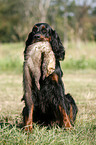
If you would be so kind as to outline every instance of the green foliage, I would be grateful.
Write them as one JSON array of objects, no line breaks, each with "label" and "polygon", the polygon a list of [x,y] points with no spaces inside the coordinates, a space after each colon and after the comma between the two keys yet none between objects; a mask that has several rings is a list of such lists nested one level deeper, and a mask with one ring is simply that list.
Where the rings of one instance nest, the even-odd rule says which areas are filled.
[{"label": "green foliage", "polygon": [[85,41],[86,40],[96,40],[96,9],[95,5],[93,8],[94,3],[93,0],[90,1],[89,5],[88,2],[82,3],[82,6],[78,1],[78,5],[75,0],[50,0],[50,4],[48,8],[47,5],[48,1],[40,0],[35,0],[37,1],[31,0],[32,1],[15,0],[17,1],[9,0],[0,0],[0,42],[11,42],[24,41],[31,30],[34,24],[43,21],[41,22],[46,22],[50,24],[59,34],[61,38],[62,41],[71,40],[77,40],[78,38]]}]

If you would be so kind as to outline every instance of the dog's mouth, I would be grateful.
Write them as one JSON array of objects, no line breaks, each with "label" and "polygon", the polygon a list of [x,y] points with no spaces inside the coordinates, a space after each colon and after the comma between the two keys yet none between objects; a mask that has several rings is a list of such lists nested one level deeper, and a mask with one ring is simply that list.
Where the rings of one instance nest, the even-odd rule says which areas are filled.
[{"label": "dog's mouth", "polygon": [[50,42],[51,38],[50,36],[49,38],[42,36],[44,35],[34,35],[33,39],[33,43],[41,41],[46,41]]}]

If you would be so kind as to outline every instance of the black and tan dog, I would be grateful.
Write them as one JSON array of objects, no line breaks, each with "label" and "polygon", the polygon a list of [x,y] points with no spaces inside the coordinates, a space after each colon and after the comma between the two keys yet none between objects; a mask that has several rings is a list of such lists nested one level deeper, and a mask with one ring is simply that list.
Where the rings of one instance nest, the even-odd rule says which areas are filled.
[{"label": "black and tan dog", "polygon": [[[25,130],[31,130],[32,128],[32,124],[33,122],[42,123],[45,125],[56,123],[60,126],[64,126],[66,128],[71,128],[73,125],[76,118],[77,111],[77,107],[74,100],[70,94],[65,94],[64,86],[62,80],[63,73],[60,66],[60,62],[59,61],[64,59],[65,51],[63,46],[58,35],[55,30],[52,29],[48,24],[44,23],[37,23],[39,24],[35,24],[33,28],[31,33],[30,33],[26,42],[26,45],[24,53],[24,57],[23,76],[23,82],[24,94],[23,99],[25,102],[25,106],[23,110],[23,116],[24,120]],[[30,45],[40,41],[47,41],[50,43],[55,56],[55,71],[43,80],[43,71],[42,67],[44,59],[43,53],[42,55],[42,59],[40,68],[41,70],[41,76],[39,81],[40,85],[40,89],[39,91],[36,85],[34,76],[29,68],[26,64],[26,60],[27,50],[29,46]]]}]

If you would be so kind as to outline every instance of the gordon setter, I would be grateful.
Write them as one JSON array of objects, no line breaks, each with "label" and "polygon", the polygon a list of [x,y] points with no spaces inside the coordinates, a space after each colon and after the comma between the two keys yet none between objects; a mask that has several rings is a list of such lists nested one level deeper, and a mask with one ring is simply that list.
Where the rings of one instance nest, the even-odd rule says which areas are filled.
[{"label": "gordon setter", "polygon": [[[29,33],[28,38],[26,42],[26,45],[24,53],[24,57],[23,74],[23,86],[24,92],[23,99],[25,102],[25,106],[23,109],[23,115],[25,130],[30,130],[31,132],[32,127],[32,123],[35,122],[45,125],[51,125],[54,123],[58,124],[61,128],[63,126],[66,128],[71,128],[74,124],[74,122],[76,118],[77,111],[77,107],[74,100],[70,94],[65,94],[64,85],[62,81],[63,72],[62,71],[60,65],[60,60],[64,60],[65,50],[56,31],[51,28],[48,24],[44,23],[37,23],[39,24],[35,24],[32,30],[33,31]],[[40,91],[36,86],[34,76],[33,77],[32,73],[26,65],[26,58],[28,46],[40,41],[47,41],[50,43],[55,56],[55,71],[43,80],[43,73],[42,66],[44,58],[43,54],[42,56],[42,60],[40,69],[41,71],[41,76],[39,81],[40,85]]]}]

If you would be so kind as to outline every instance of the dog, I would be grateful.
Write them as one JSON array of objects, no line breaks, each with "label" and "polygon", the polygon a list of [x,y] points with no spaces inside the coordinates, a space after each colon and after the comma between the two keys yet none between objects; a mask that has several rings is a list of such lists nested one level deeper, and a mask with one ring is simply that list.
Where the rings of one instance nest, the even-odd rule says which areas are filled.
[{"label": "dog", "polygon": [[[24,92],[23,99],[25,103],[25,107],[23,109],[23,119],[26,132],[27,130],[31,131],[33,122],[34,122],[45,125],[52,125],[55,123],[59,125],[60,127],[64,126],[66,130],[68,128],[72,128],[73,125],[74,127],[74,122],[76,118],[76,115],[78,110],[75,102],[73,98],[70,94],[65,94],[64,84],[63,83],[62,79],[63,73],[61,69],[60,62],[60,61],[64,60],[65,52],[65,48],[64,48],[57,32],[50,27],[47,23],[39,23],[34,25],[32,31],[29,33],[24,52],[24,56],[23,73],[23,88]],[[34,76],[29,68],[26,64],[26,57],[28,49],[29,46],[33,44],[42,41],[48,41],[50,44],[54,53],[55,57],[55,69],[53,73],[43,79],[43,73],[44,73],[42,68],[44,60],[44,56],[42,53],[41,60],[41,64],[40,68],[41,74],[39,82],[40,86],[40,91],[36,85]]]}]

